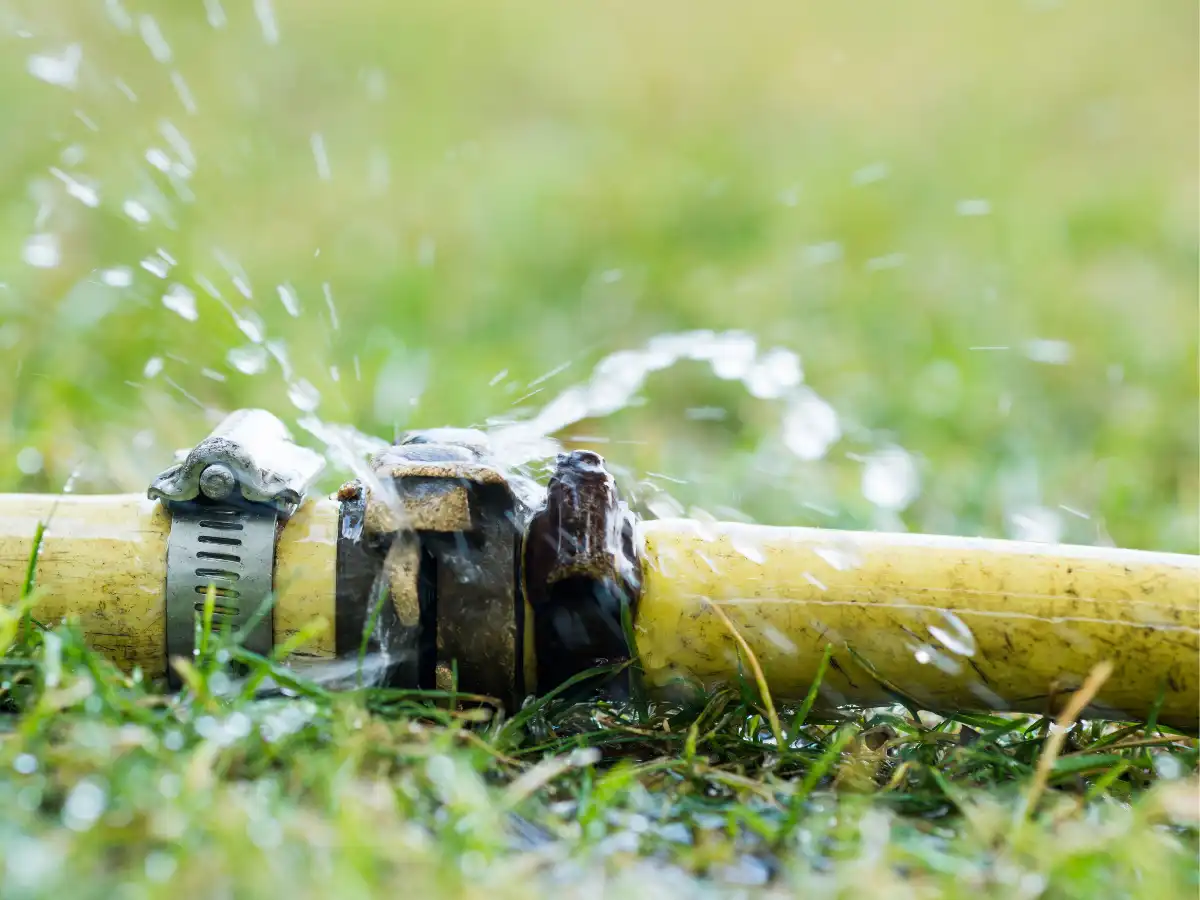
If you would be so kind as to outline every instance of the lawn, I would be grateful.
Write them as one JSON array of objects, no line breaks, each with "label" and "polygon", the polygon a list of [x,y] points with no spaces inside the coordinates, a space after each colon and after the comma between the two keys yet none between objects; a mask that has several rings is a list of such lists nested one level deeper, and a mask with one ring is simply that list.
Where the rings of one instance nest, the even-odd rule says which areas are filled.
[{"label": "lawn", "polygon": [[[593,403],[554,436],[605,453],[641,513],[749,518],[760,522],[1033,538],[1195,553],[1200,542],[1197,10],[1188,2],[819,4],[683,2],[584,4],[282,0],[9,0],[0,10],[0,360],[0,489],[136,492],[228,409],[261,404],[298,426],[314,417],[389,439],[409,428],[448,424],[496,428],[532,417],[573,385],[591,383]],[[0,622],[6,715],[0,721],[0,894],[9,897],[681,895],[1194,897],[1197,889],[1197,742],[1155,725],[1079,724],[1055,751],[1056,726],[1035,717],[941,719],[903,708],[854,712],[827,722],[784,704],[790,749],[775,746],[752,689],[715,695],[696,708],[540,702],[504,722],[433,698],[294,682],[285,697],[259,697],[223,670],[237,648],[213,647],[191,692],[168,698],[89,654],[72,630],[23,631],[19,609]],[[797,354],[805,388],[760,382],[693,359],[630,381],[655,336],[699,329],[776,361]]]}]

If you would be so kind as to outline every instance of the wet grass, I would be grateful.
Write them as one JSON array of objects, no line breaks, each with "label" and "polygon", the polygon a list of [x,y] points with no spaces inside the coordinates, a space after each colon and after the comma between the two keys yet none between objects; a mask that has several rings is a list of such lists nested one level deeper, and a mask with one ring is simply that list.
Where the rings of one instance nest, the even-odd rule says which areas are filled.
[{"label": "wet grass", "polygon": [[[298,379],[320,391],[319,415],[385,437],[402,428],[524,416],[559,389],[584,379],[597,357],[668,330],[737,328],[800,353],[807,382],[837,410],[844,437],[824,459],[795,460],[780,440],[780,408],[694,366],[656,375],[640,403],[563,436],[603,451],[641,497],[769,522],[1015,536],[1030,529],[1078,542],[1197,551],[1197,397],[1196,11],[1193,3],[828,4],[663,2],[575,5],[275,0],[280,42],[268,45],[252,4],[225,2],[226,26],[210,28],[202,3],[16,2],[0,6],[0,337],[0,489],[58,491],[72,473],[79,491],[138,490],[223,410],[258,404],[286,415]],[[1040,716],[939,718],[904,707],[813,719],[812,704],[767,706],[751,671],[741,689],[675,707],[544,701],[503,722],[485,705],[449,710],[446,698],[311,684],[219,640],[182,671],[185,692],[167,696],[87,650],[69,624],[38,623],[34,567],[17,606],[0,611],[0,893],[5,897],[706,896],[1195,897],[1197,890],[1197,742],[1154,723],[1055,725]],[[863,461],[895,444],[913,455],[920,494],[903,510],[879,510],[862,495]],[[73,90],[32,79],[26,60],[80,43],[83,63]],[[255,375],[230,362],[250,341],[221,303],[260,324],[278,353]],[[22,248],[38,232],[58,236],[58,266],[28,266]],[[161,305],[172,281],[196,292],[196,322]],[[53,167],[97,186],[95,209],[67,195]],[[190,170],[183,191],[146,158],[153,147]],[[147,48],[144,14],[172,47],[169,66]],[[121,208],[128,198],[147,203],[153,218],[137,224]],[[105,284],[99,271],[128,266],[130,285]],[[278,285],[296,290],[298,316],[279,302]],[[189,113],[171,72],[182,77],[196,105]],[[314,159],[314,134],[327,155],[328,179]]]},{"label": "wet grass", "polygon": [[69,624],[49,631],[27,622],[20,608],[2,611],[4,732],[0,744],[0,879],[5,897],[259,897],[492,896],[635,897],[756,895],[954,897],[1192,897],[1198,888],[1197,740],[1159,726],[1064,722],[1062,727],[1037,716],[938,716],[900,708],[846,713],[835,721],[813,719],[805,707],[780,709],[787,749],[779,749],[756,691],[747,686],[672,706],[541,699],[506,720],[487,701],[451,704],[447,695],[379,689],[331,691],[218,638],[181,669],[187,688],[175,697],[156,692],[87,649]]}]

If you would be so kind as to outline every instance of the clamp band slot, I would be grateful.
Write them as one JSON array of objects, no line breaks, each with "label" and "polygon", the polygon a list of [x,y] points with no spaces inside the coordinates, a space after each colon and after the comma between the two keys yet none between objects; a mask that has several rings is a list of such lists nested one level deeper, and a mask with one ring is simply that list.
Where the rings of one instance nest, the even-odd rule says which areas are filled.
[{"label": "clamp band slot", "polygon": [[[215,594],[213,628],[239,632],[243,646],[255,653],[269,654],[274,640],[271,613],[261,617],[250,632],[244,632],[263,604],[269,601],[272,590],[277,514],[272,508],[220,508],[199,502],[172,504],[172,526],[168,541],[166,600],[166,632],[168,657],[192,658],[208,590]],[[214,544],[229,548],[229,552],[213,553],[205,548]],[[213,566],[214,556],[222,563],[220,567]]]}]

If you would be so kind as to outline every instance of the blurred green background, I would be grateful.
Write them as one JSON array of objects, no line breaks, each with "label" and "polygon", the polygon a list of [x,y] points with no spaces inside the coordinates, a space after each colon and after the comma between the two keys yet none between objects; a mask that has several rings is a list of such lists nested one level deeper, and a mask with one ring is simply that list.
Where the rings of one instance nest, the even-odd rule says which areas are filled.
[{"label": "blurred green background", "polygon": [[[785,409],[692,362],[651,377],[637,404],[558,435],[606,453],[640,502],[779,522],[1044,537],[1195,552],[1197,543],[1197,10],[1194,2],[824,3],[749,2],[459,3],[306,0],[175,2],[20,0],[0,6],[0,489],[56,490],[78,469],[78,490],[140,490],[178,447],[202,438],[220,410],[261,404],[295,421],[294,396],[323,418],[385,437],[411,427],[520,418],[588,375],[599,358],[668,331],[735,328],[801,355],[806,383],[836,411],[843,437],[821,460],[796,459],[780,436]],[[904,463],[875,473],[921,489],[907,508],[879,509],[863,496],[863,474],[880,458]],[[253,332],[258,321],[276,356],[252,344],[230,310]]]}]

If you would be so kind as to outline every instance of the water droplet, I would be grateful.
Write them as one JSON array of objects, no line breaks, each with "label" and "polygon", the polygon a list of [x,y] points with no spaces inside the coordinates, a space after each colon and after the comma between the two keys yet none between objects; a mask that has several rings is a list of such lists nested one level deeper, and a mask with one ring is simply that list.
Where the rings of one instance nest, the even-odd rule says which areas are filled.
[{"label": "water droplet", "polygon": [[162,302],[165,307],[175,312],[187,321],[196,321],[198,317],[195,295],[191,290],[182,285],[175,283],[170,286],[162,298]]},{"label": "water droplet", "polygon": [[156,147],[150,147],[145,153],[145,158],[147,162],[155,168],[165,173],[170,171],[172,162],[166,152]]},{"label": "water droplet", "polygon": [[124,80],[118,77],[114,79],[114,84],[123,95],[131,102],[137,103],[138,99],[137,95],[132,89]]},{"label": "water droplet", "polygon": [[767,625],[762,628],[763,635],[774,645],[782,651],[789,654],[794,654],[798,652],[798,648],[794,641],[781,631],[773,626]]},{"label": "water droplet", "polygon": [[325,182],[331,180],[331,171],[323,135],[318,132],[313,132],[310,137],[310,144],[316,166],[318,177]]},{"label": "water droplet", "polygon": [[64,186],[68,194],[90,208],[98,207],[100,200],[98,192],[94,187],[83,183],[74,177],[55,167],[51,167],[50,171]]},{"label": "water droplet", "polygon": [[766,863],[756,857],[749,855],[740,855],[732,862],[721,865],[717,870],[718,883],[722,882],[732,885],[759,886],[766,885],[772,875]]},{"label": "water droplet", "polygon": [[427,235],[422,236],[418,244],[417,255],[418,265],[425,268],[431,267],[436,263],[437,247],[436,241],[431,237]]},{"label": "water droplet", "polygon": [[868,271],[872,272],[898,268],[902,266],[906,260],[906,254],[899,252],[894,252],[881,256],[872,258],[866,261],[864,268]]},{"label": "water droplet", "polygon": [[26,753],[21,753],[14,759],[13,766],[14,770],[20,774],[27,775],[31,774],[37,771],[38,767],[38,761],[32,754]]},{"label": "water droplet", "polygon": [[716,335],[707,340],[698,342],[688,354],[693,358],[703,359],[709,362],[715,375],[724,380],[741,380],[747,378],[754,365],[757,352],[756,342],[750,335],[738,332],[730,332],[723,335]]},{"label": "water droplet", "polygon": [[81,144],[76,143],[68,146],[62,150],[59,157],[60,161],[67,166],[74,166],[82,163],[86,157],[86,151]]},{"label": "water droplet", "polygon": [[817,588],[822,591],[827,591],[828,589],[825,584],[810,572],[805,572],[803,575],[804,579]]},{"label": "water droplet", "polygon": [[358,541],[361,535],[363,526],[363,519],[361,515],[353,515],[347,514],[342,517],[341,533],[341,537],[346,540],[353,541]]},{"label": "water droplet", "polygon": [[764,555],[760,547],[744,536],[735,533],[731,537],[731,547],[737,552],[751,561],[757,564],[763,564],[765,560]]},{"label": "water droplet", "polygon": [[85,113],[81,110],[78,109],[74,111],[74,116],[87,128],[91,131],[95,132],[99,132],[99,126]]},{"label": "water droplet", "polygon": [[141,261],[140,264],[142,268],[161,279],[165,279],[171,267],[170,263],[160,255],[152,255]]},{"label": "water droplet", "polygon": [[129,13],[124,9],[119,0],[105,0],[106,11],[110,20],[118,30],[125,32],[129,32],[133,30],[133,20]]},{"label": "water droplet", "polygon": [[300,410],[304,412],[314,412],[320,403],[320,394],[316,387],[304,379],[300,379],[290,384],[288,390],[289,400]]},{"label": "water droplet", "polygon": [[19,471],[26,475],[34,475],[41,471],[43,467],[43,458],[41,452],[35,447],[29,446],[21,449],[16,456],[16,464]]},{"label": "water droplet", "polygon": [[532,388],[537,386],[553,378],[570,367],[570,360],[544,373],[528,383],[527,387]]},{"label": "water droplet", "polygon": [[157,62],[164,64],[172,62],[172,51],[155,19],[149,15],[140,15],[138,22],[139,30],[143,40]]},{"label": "water droplet", "polygon": [[861,186],[878,182],[887,178],[890,173],[889,165],[884,162],[874,162],[855,171],[852,176],[852,183],[856,186]]},{"label": "water droplet", "polygon": [[94,779],[84,779],[75,785],[68,795],[63,807],[63,821],[66,826],[75,831],[86,831],[99,819],[104,810],[107,799],[106,791],[100,782]]},{"label": "water droplet", "polygon": [[1173,754],[1166,752],[1154,754],[1152,758],[1156,774],[1163,780],[1172,780],[1180,778],[1184,773],[1183,766]]},{"label": "water droplet", "polygon": [[849,547],[841,547],[826,546],[822,547],[814,547],[812,552],[837,571],[847,571],[857,568],[862,564],[862,560],[856,551]]},{"label": "water droplet", "polygon": [[799,358],[794,352],[781,348],[773,348],[758,362],[749,371],[745,379],[746,388],[752,396],[763,399],[776,399],[782,397],[787,391],[800,383],[803,378]]},{"label": "water droplet", "polygon": [[251,310],[246,310],[242,315],[234,314],[235,323],[239,329],[248,339],[256,343],[262,343],[265,336],[265,326],[261,319]]},{"label": "water droplet", "polygon": [[1073,347],[1069,342],[1061,340],[1045,339],[1034,339],[1025,343],[1025,355],[1034,362],[1053,365],[1064,365],[1069,363],[1073,356]]},{"label": "water droplet", "polygon": [[1014,539],[1038,543],[1058,543],[1061,538],[1063,527],[1061,516],[1053,510],[1039,506],[1030,506],[1014,512],[1009,516],[1010,534]]},{"label": "water droplet", "polygon": [[68,46],[58,54],[32,54],[27,61],[27,69],[30,74],[50,84],[73,89],[77,86],[79,69],[83,54],[82,45],[77,43]]},{"label": "water droplet", "polygon": [[[208,277],[202,273],[195,273],[193,277],[195,281],[205,293],[214,299],[221,301],[222,297],[221,293]],[[236,320],[237,316],[227,305],[226,308]]]},{"label": "water droplet", "polygon": [[228,735],[235,739],[241,739],[247,737],[250,733],[252,729],[252,723],[249,717],[244,713],[240,711],[233,711],[225,721],[224,727]]},{"label": "water droplet", "polygon": [[40,233],[29,236],[22,249],[22,258],[27,264],[36,268],[53,268],[59,265],[61,258],[61,250],[58,235],[51,233]]},{"label": "water droplet", "polygon": [[940,610],[948,626],[948,630],[932,624],[928,628],[929,633],[952,652],[967,657],[973,657],[976,651],[976,641],[970,629],[962,619],[950,610]]},{"label": "water droplet", "polygon": [[377,101],[382,100],[386,94],[386,76],[382,70],[375,68],[371,68],[365,73],[364,79],[367,96],[372,100]]},{"label": "water droplet", "polygon": [[264,716],[259,727],[260,734],[267,743],[276,742],[298,731],[310,722],[315,712],[315,708],[311,703],[296,702],[271,712]]},{"label": "water droplet", "polygon": [[645,502],[646,509],[656,518],[660,519],[677,518],[682,516],[684,512],[683,506],[673,497],[665,491],[661,491]]},{"label": "water droplet", "polygon": [[326,282],[322,284],[322,289],[328,312],[330,319],[330,325],[332,329],[336,331],[340,328],[340,323],[330,283]]},{"label": "water droplet", "polygon": [[287,351],[286,345],[282,341],[276,340],[272,340],[265,343],[267,351],[275,358],[281,369],[285,381],[290,382],[292,378],[293,371]]},{"label": "water droplet", "polygon": [[919,494],[919,476],[915,462],[909,453],[896,445],[869,456],[863,469],[861,487],[863,495],[868,501],[882,509],[897,512],[906,509]]},{"label": "water droplet", "polygon": [[368,183],[371,188],[377,191],[383,191],[387,189],[390,183],[390,162],[386,148],[376,147],[371,150],[368,166]]},{"label": "water droplet", "polygon": [[987,199],[977,198],[961,199],[956,205],[956,212],[959,216],[970,217],[977,217],[986,216],[990,214],[992,210],[991,203]]},{"label": "water droplet", "polygon": [[290,284],[286,283],[277,286],[278,295],[282,304],[289,315],[295,318],[300,316],[301,309],[299,298],[294,288]]},{"label": "water droplet", "polygon": [[140,224],[146,224],[152,219],[149,211],[146,206],[139,201],[130,199],[123,202],[122,209],[124,214],[134,221]]},{"label": "water droplet", "polygon": [[223,28],[227,23],[227,18],[219,0],[204,0],[204,4],[207,20],[210,26],[216,29]]},{"label": "water droplet", "polygon": [[279,44],[280,36],[278,26],[270,0],[254,0],[253,7],[256,16],[260,24],[265,42],[271,45]]},{"label": "water droplet", "polygon": [[843,254],[843,249],[840,243],[833,241],[828,241],[806,247],[803,252],[803,259],[808,266],[815,267],[826,265],[839,261]]},{"label": "water droplet", "polygon": [[[46,883],[62,871],[63,853],[60,847],[45,839],[29,837],[17,834],[6,841],[5,866],[5,891],[29,895],[46,894]],[[34,812],[41,804],[41,791],[35,791],[30,794],[20,793],[18,802],[25,811]]]},{"label": "water droplet", "polygon": [[798,185],[792,185],[780,191],[778,195],[778,200],[780,204],[789,207],[794,207],[798,205],[801,192],[801,187]]},{"label": "water droplet", "polygon": [[269,358],[267,349],[259,344],[252,344],[241,347],[231,348],[226,355],[227,363],[243,374],[250,375],[260,374],[266,369]]},{"label": "water droplet", "polygon": [[837,414],[830,405],[813,391],[802,388],[794,392],[783,419],[783,439],[788,449],[801,459],[809,461],[820,459],[827,453],[830,447],[840,439],[841,432]]},{"label": "water droplet", "polygon": [[143,369],[143,376],[148,379],[152,379],[162,372],[164,367],[164,359],[159,356],[155,356],[148,359]]},{"label": "water droplet", "polygon": [[196,158],[188,142],[176,126],[167,119],[159,123],[159,133],[171,147],[184,165],[190,169],[194,169],[196,165]]},{"label": "water droplet", "polygon": [[147,879],[152,882],[161,883],[167,882],[175,872],[177,865],[175,858],[165,851],[154,851],[146,855],[144,863],[144,871]]},{"label": "water droplet", "polygon": [[193,95],[182,74],[177,71],[172,71],[170,77],[173,86],[186,112],[190,115],[194,115],[199,111]]}]

